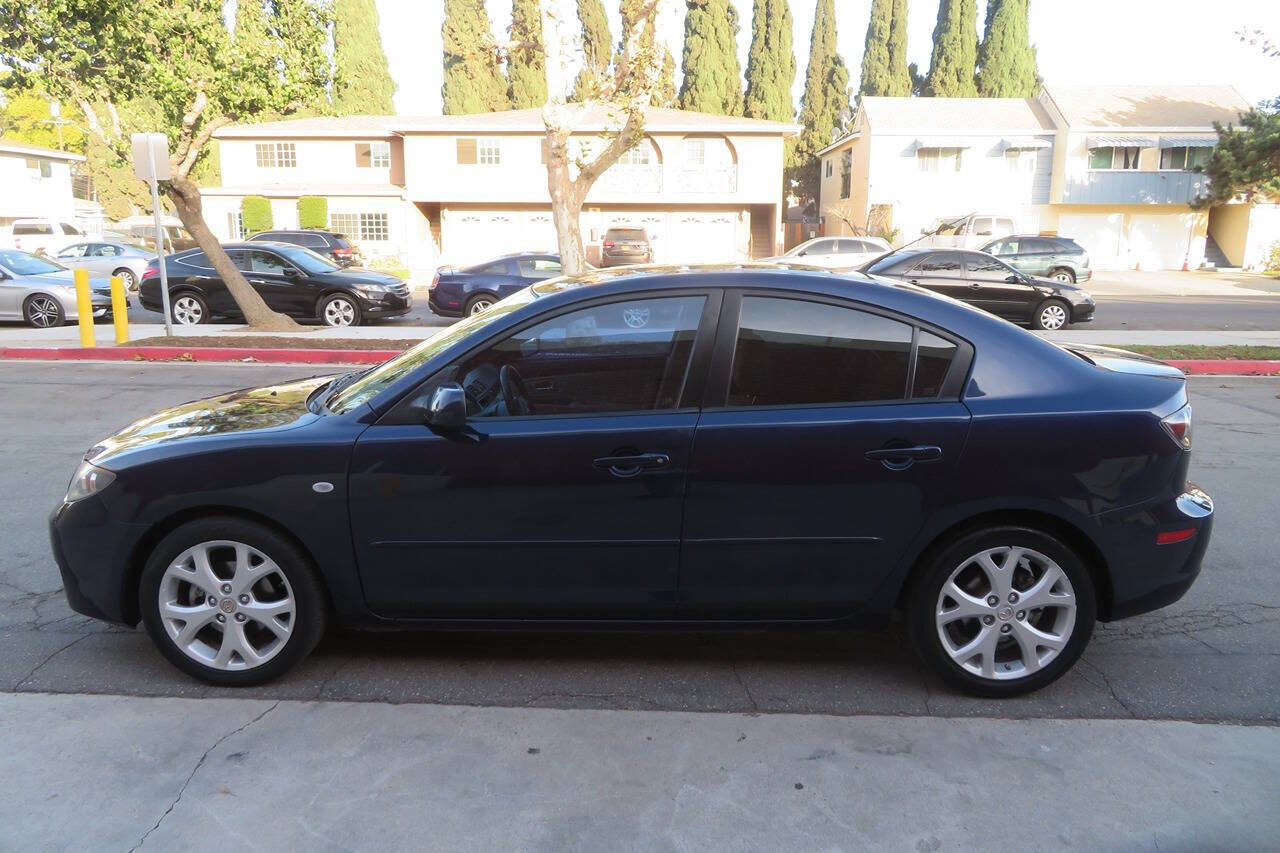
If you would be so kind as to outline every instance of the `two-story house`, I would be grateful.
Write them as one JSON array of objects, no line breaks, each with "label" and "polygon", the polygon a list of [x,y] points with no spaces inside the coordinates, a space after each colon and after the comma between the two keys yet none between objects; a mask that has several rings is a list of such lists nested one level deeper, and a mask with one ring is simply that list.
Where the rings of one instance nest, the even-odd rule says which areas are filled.
[{"label": "two-story house", "polygon": [[69,223],[88,233],[99,233],[102,228],[102,208],[92,197],[90,183],[78,171],[86,158],[82,155],[0,138],[0,227],[7,226],[17,219],[40,218]]},{"label": "two-story house", "polygon": [[[556,238],[550,212],[541,110],[534,109],[459,116],[366,116],[313,118],[226,128],[218,132],[223,185],[202,190],[206,221],[223,238],[241,237],[240,200],[248,194],[271,198],[275,227],[297,227],[296,199],[307,194],[327,197],[331,227],[356,239],[367,255],[397,255],[412,267],[478,261],[508,251],[554,249]],[[780,231],[784,140],[800,129],[791,124],[653,108],[647,112],[644,140],[598,179],[588,196],[581,221],[586,242],[597,244],[610,226],[643,227],[659,262],[725,261],[774,254]],[[577,144],[588,150],[614,122],[602,109],[588,114],[575,133]]]},{"label": "two-story house", "polygon": [[1217,139],[1213,123],[1233,124],[1250,105],[1230,86],[1110,87],[1047,87],[1033,99],[863,98],[847,133],[822,151],[821,209],[825,233],[894,233],[899,244],[913,240],[939,218],[980,212],[1013,217],[1020,231],[1071,236],[1088,250],[1094,269],[1174,269],[1199,267],[1207,260],[1221,267],[1253,263],[1280,225],[1273,206],[1222,205],[1206,210],[1193,210],[1190,203],[1205,191],[1206,178],[1200,171]]}]

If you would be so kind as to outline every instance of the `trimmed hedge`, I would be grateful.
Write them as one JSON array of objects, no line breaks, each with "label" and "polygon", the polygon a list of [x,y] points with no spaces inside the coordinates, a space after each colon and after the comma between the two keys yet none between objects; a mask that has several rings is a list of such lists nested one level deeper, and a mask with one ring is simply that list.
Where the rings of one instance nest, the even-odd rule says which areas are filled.
[{"label": "trimmed hedge", "polygon": [[241,208],[243,227],[248,233],[252,234],[271,229],[273,225],[273,218],[270,202],[266,197],[253,195],[244,197],[241,203]]},{"label": "trimmed hedge", "polygon": [[304,229],[326,229],[328,224],[327,198],[317,196],[305,196],[300,198],[297,203],[298,216],[300,227]]}]

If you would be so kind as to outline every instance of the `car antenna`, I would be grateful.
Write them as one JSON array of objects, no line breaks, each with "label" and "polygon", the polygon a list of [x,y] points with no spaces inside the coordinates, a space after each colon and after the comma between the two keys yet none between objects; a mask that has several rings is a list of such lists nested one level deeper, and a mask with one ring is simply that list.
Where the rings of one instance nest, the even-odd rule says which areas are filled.
[{"label": "car antenna", "polygon": [[938,226],[931,231],[923,232],[917,238],[873,259],[863,267],[878,262],[898,252],[909,248],[920,241],[937,235],[940,231],[949,226],[953,226],[976,214],[976,210],[968,214],[948,219],[940,219]]}]

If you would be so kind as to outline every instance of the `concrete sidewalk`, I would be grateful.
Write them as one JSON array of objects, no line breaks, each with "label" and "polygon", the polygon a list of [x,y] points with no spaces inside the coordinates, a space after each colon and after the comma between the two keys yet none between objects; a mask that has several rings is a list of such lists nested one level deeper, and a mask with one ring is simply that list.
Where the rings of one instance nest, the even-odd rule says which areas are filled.
[{"label": "concrete sidewalk", "polygon": [[1216,297],[1280,295],[1280,278],[1259,273],[1217,271],[1211,270],[1177,271],[1172,270],[1156,271],[1125,270],[1121,271],[1096,271],[1089,281],[1080,283],[1081,287],[1098,297],[1123,297],[1132,298],[1155,297]]},{"label": "concrete sidewalk", "polygon": [[1280,729],[1147,721],[1078,721],[709,714],[27,694],[0,694],[0,824],[6,849],[225,850],[228,845],[257,849],[368,850],[753,850],[830,849],[1238,850],[1271,848],[1280,832]]}]

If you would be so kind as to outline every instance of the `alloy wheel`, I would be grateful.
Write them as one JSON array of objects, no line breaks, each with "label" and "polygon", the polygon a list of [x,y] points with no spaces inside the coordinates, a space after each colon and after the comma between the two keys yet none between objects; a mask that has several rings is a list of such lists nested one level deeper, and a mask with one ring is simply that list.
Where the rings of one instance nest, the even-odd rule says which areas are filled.
[{"label": "alloy wheel", "polygon": [[1068,271],[1060,270],[1054,273],[1051,277],[1052,280],[1063,283],[1074,283],[1074,278]]},{"label": "alloy wheel", "polygon": [[172,310],[174,318],[180,325],[197,325],[202,322],[204,315],[204,309],[198,300],[190,296],[180,296],[173,304]]},{"label": "alloy wheel", "polygon": [[494,304],[492,300],[484,299],[479,299],[471,303],[470,314],[478,314],[488,309]]},{"label": "alloy wheel", "polygon": [[274,560],[253,546],[232,540],[215,540],[194,545],[177,556],[165,570],[160,583],[158,600],[160,621],[173,644],[188,657],[201,664],[219,670],[232,671],[252,669],[267,663],[285,647],[295,627],[297,604],[288,580]]},{"label": "alloy wheel", "polygon": [[126,269],[122,269],[114,273],[121,278],[122,285],[126,291],[131,291],[135,289],[137,285],[137,280],[135,274],[130,270]]},{"label": "alloy wheel", "polygon": [[1061,328],[1066,325],[1067,321],[1066,309],[1062,306],[1056,303],[1052,303],[1042,308],[1039,315],[1039,323],[1042,329],[1049,330],[1056,330]]},{"label": "alloy wheel", "polygon": [[57,325],[60,312],[59,304],[51,297],[44,295],[37,295],[28,301],[27,312],[28,319],[33,326],[40,328],[49,328]]},{"label": "alloy wheel", "polygon": [[356,311],[354,304],[345,298],[339,297],[328,301],[324,308],[324,320],[327,325],[333,327],[351,326],[355,321]]},{"label": "alloy wheel", "polygon": [[935,609],[936,628],[945,653],[960,667],[973,675],[992,680],[1010,680],[1029,676],[1052,662],[1067,646],[1076,623],[1077,598],[1065,571],[1052,558],[1030,548],[1006,546],[986,549],[965,559],[950,575],[939,592]]}]

